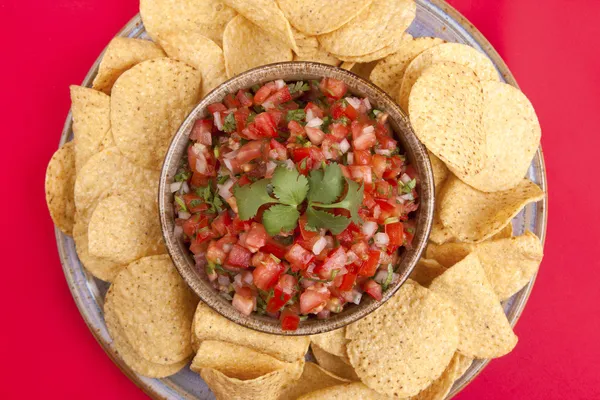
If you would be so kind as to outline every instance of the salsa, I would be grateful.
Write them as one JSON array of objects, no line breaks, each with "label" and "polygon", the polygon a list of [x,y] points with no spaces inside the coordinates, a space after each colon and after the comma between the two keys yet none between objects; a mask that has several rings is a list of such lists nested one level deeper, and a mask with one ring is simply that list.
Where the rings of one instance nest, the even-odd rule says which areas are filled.
[{"label": "salsa", "polygon": [[400,249],[411,245],[414,229],[413,213],[418,207],[416,173],[399,149],[384,112],[373,108],[368,99],[352,96],[343,82],[331,78],[321,80],[286,82],[278,80],[226,95],[222,102],[209,105],[207,117],[196,122],[190,134],[190,142],[171,188],[177,215],[175,233],[187,243],[199,269],[219,292],[241,313],[248,315],[254,312],[280,319],[283,330],[296,330],[301,320],[314,316],[321,319],[342,311],[347,304],[359,304],[364,293],[379,301],[384,291],[400,278],[395,271]]}]

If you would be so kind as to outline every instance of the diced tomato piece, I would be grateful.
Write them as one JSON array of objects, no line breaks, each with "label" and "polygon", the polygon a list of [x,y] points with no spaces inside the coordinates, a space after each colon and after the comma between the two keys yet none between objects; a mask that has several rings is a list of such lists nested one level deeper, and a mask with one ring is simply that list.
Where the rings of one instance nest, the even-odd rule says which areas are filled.
[{"label": "diced tomato piece", "polygon": [[209,208],[207,204],[205,204],[204,199],[194,193],[188,193],[183,195],[183,199],[185,203],[187,208],[191,213],[195,213],[207,210]]},{"label": "diced tomato piece", "polygon": [[227,256],[227,254],[222,247],[218,245],[216,241],[213,240],[209,243],[206,255],[207,260],[216,264],[223,264]]},{"label": "diced tomato piece", "polygon": [[299,219],[299,223],[298,223],[301,235],[301,237],[305,240],[309,240],[317,236],[318,236],[318,232],[314,231],[311,231],[306,228],[307,220],[307,219],[306,215],[302,215]]},{"label": "diced tomato piece", "polygon": [[242,133],[242,131],[246,128],[246,124],[249,114],[250,116],[250,111],[247,107],[243,107],[234,111],[234,117],[236,124],[236,130],[238,133]]},{"label": "diced tomato piece", "polygon": [[300,147],[302,148],[295,148],[293,151],[293,158],[294,162],[298,163],[302,161],[303,159],[308,158],[311,156],[310,148],[304,147]]},{"label": "diced tomato piece", "polygon": [[334,120],[342,119],[342,117],[346,117],[352,121],[356,120],[358,114],[356,109],[351,105],[345,101],[336,101],[331,107],[330,112]]},{"label": "diced tomato piece", "polygon": [[354,153],[354,165],[369,165],[371,162],[371,155],[370,151],[364,150],[355,150]]},{"label": "diced tomato piece", "polygon": [[266,138],[277,137],[277,125],[273,117],[273,115],[267,112],[264,112],[257,115],[253,123],[258,131],[261,137]]},{"label": "diced tomato piece", "polygon": [[240,89],[236,95],[237,100],[239,101],[242,107],[251,107],[253,104],[253,97],[254,97],[251,93],[246,90],[244,90]]},{"label": "diced tomato piece", "polygon": [[285,259],[292,265],[292,269],[297,271],[298,270],[307,268],[309,263],[314,259],[314,255],[298,244],[294,244],[285,254]]},{"label": "diced tomato piece", "polygon": [[204,254],[206,251],[208,246],[208,242],[204,241],[206,242],[196,243],[198,242],[192,242],[190,245],[190,250],[193,254],[197,255],[198,254]]},{"label": "diced tomato piece", "polygon": [[289,91],[289,87],[287,85],[272,94],[262,103],[266,108],[267,104],[270,108],[275,107],[281,104],[292,100],[292,96]]},{"label": "diced tomato piece", "polygon": [[385,225],[385,231],[389,238],[389,245],[394,246],[402,246],[404,243],[404,231],[402,222],[397,222],[395,223],[390,223]]},{"label": "diced tomato piece", "polygon": [[206,176],[197,173],[197,172],[194,172],[191,179],[190,183],[192,187],[201,187],[205,186],[210,182],[210,178]]},{"label": "diced tomato piece", "polygon": [[369,250],[367,259],[363,261],[360,267],[358,275],[361,276],[369,277],[373,276],[376,272],[379,265],[380,255],[380,251],[376,250]]},{"label": "diced tomato piece", "polygon": [[374,193],[376,198],[388,199],[392,196],[393,192],[393,188],[388,182],[384,180],[381,180],[376,183],[375,187],[375,191]]},{"label": "diced tomato piece", "polygon": [[377,178],[381,179],[384,175],[384,173],[388,167],[388,158],[382,155],[376,154],[375,154],[372,159],[372,163],[371,163],[373,170],[373,171],[377,177]]},{"label": "diced tomato piece", "polygon": [[358,266],[351,264],[346,267],[348,272],[341,277],[342,280],[339,286],[339,291],[348,291],[352,290],[355,284],[356,280],[358,276]]},{"label": "diced tomato piece", "polygon": [[280,110],[276,109],[273,109],[266,112],[272,117],[276,127],[281,128],[285,127],[285,122],[286,124],[285,115],[287,114]]},{"label": "diced tomato piece", "polygon": [[182,227],[185,234],[191,237],[199,230],[208,226],[208,219],[201,214],[194,214],[184,222]]},{"label": "diced tomato piece", "polygon": [[325,138],[325,133],[319,129],[318,128],[310,127],[306,126],[308,127],[305,127],[306,132],[312,144],[317,145],[321,144],[322,143],[324,138]]},{"label": "diced tomato piece", "polygon": [[402,169],[404,164],[404,160],[399,156],[393,156],[388,159],[389,162],[384,173],[383,174],[383,178],[388,179],[396,179],[400,173]]},{"label": "diced tomato piece", "polygon": [[242,287],[237,291],[233,297],[232,303],[233,307],[245,315],[249,315],[253,312],[256,307],[256,297],[248,287]]},{"label": "diced tomato piece", "polygon": [[251,252],[255,253],[266,244],[267,237],[267,233],[263,225],[257,222],[253,222],[250,229],[247,234],[246,239],[246,246]]},{"label": "diced tomato piece", "polygon": [[287,247],[279,242],[275,239],[269,236],[268,235],[265,245],[261,249],[262,252],[273,254],[275,256],[280,259],[284,258],[287,251]]},{"label": "diced tomato piece", "polygon": [[352,179],[359,182],[363,182],[367,184],[372,184],[372,171],[370,166],[348,166]]},{"label": "diced tomato piece", "polygon": [[404,229],[404,245],[408,248],[410,248],[412,244],[412,241],[414,237],[415,229],[415,222],[412,220],[405,222],[403,227]]},{"label": "diced tomato piece", "polygon": [[190,168],[193,172],[198,173],[205,176],[216,176],[215,162],[216,161],[212,153],[207,149],[209,148],[201,144],[194,145],[188,146],[188,163]]},{"label": "diced tomato piece", "polygon": [[342,98],[347,92],[347,85],[343,81],[332,78],[325,78],[321,80],[319,88],[327,97],[338,100]]},{"label": "diced tomato piece", "polygon": [[315,313],[320,312],[331,296],[328,288],[320,284],[317,284],[306,289],[300,296],[300,310],[302,314]]},{"label": "diced tomato piece", "polygon": [[416,179],[418,176],[416,171],[412,165],[407,165],[405,171],[406,174],[412,179]]},{"label": "diced tomato piece", "polygon": [[341,141],[347,137],[349,133],[349,131],[348,127],[340,123],[332,123],[329,127],[330,133],[335,137],[337,141]]},{"label": "diced tomato piece", "polygon": [[196,141],[204,145],[208,146],[212,146],[212,138],[213,122],[209,119],[202,119],[196,121],[194,125],[190,134],[190,140]]},{"label": "diced tomato piece", "polygon": [[293,120],[288,123],[288,131],[289,129],[291,136],[289,137],[295,137],[299,136],[302,137],[306,136],[306,133],[303,126],[298,122],[294,120]]},{"label": "diced tomato piece", "polygon": [[290,331],[294,331],[298,329],[299,324],[300,320],[299,316],[291,311],[286,309],[282,312],[280,317],[281,325],[282,330]]},{"label": "diced tomato piece", "polygon": [[271,158],[272,158],[276,160],[286,160],[287,158],[287,150],[285,146],[274,139],[271,139],[270,144],[271,152],[269,153]]},{"label": "diced tomato piece", "polygon": [[323,279],[331,279],[332,274],[334,270],[341,270],[345,265],[347,259],[345,251],[343,247],[339,247],[334,251],[327,257],[322,265],[316,267],[314,271]]},{"label": "diced tomato piece", "polygon": [[241,103],[234,95],[230,93],[225,96],[223,100],[224,105],[229,109],[237,108],[241,107]]},{"label": "diced tomato piece", "polygon": [[342,244],[346,245],[350,245],[356,238],[356,237],[361,235],[361,231],[359,227],[353,222],[351,222],[346,229],[336,236],[336,237]]},{"label": "diced tomato piece", "polygon": [[227,107],[226,107],[221,103],[214,103],[207,106],[207,109],[210,114],[213,114],[217,112],[223,112],[227,111]]},{"label": "diced tomato piece", "polygon": [[262,290],[267,291],[274,287],[277,283],[281,275],[285,270],[284,266],[280,263],[275,262],[271,257],[267,257],[263,263],[254,269],[253,273],[253,282],[256,287]]},{"label": "diced tomato piece", "polygon": [[242,146],[238,151],[238,153],[235,158],[240,165],[245,164],[257,158],[261,157],[263,151],[263,147],[266,145],[264,141],[256,140],[258,141],[251,141]]},{"label": "diced tomato piece", "polygon": [[250,261],[253,254],[247,249],[237,244],[233,244],[233,246],[227,257],[226,264],[236,267],[244,268],[248,268],[250,265]]},{"label": "diced tomato piece", "polygon": [[278,312],[281,308],[285,306],[288,302],[297,292],[297,279],[293,276],[286,274],[282,274],[277,283],[274,287],[273,296],[270,298],[266,308],[267,312],[274,313]]},{"label": "diced tomato piece", "polygon": [[268,82],[268,83],[264,85],[255,93],[254,98],[254,103],[258,105],[261,105],[275,90],[276,92],[276,84],[273,82]]},{"label": "diced tomato piece", "polygon": [[228,234],[228,229],[232,222],[231,216],[230,216],[228,211],[223,211],[215,218],[211,224],[213,231],[217,233],[221,236]]},{"label": "diced tomato piece", "polygon": [[382,288],[380,284],[375,281],[371,279],[370,279],[363,284],[363,290],[372,297],[379,302],[382,298]]},{"label": "diced tomato piece", "polygon": [[361,135],[353,139],[352,145],[355,150],[364,150],[369,149],[376,144],[376,138],[374,132],[363,132]]},{"label": "diced tomato piece", "polygon": [[325,114],[323,110],[318,106],[315,104],[311,102],[310,102],[305,106],[304,110],[306,114],[309,114],[309,110],[315,118],[323,118]]}]

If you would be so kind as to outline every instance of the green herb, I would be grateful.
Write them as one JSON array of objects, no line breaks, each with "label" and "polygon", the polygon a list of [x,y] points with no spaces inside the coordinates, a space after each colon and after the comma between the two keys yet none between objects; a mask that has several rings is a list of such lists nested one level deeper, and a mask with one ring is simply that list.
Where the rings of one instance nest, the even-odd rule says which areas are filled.
[{"label": "green herb", "polygon": [[390,217],[386,219],[385,218],[384,225],[395,223],[399,222],[399,218],[397,217]]},{"label": "green herb", "polygon": [[261,87],[260,85],[256,84],[251,87],[252,92],[256,93]]},{"label": "green herb", "polygon": [[412,180],[403,185],[402,188],[401,187],[403,193],[407,193],[407,194],[412,192],[412,188],[413,190],[416,186],[416,179],[412,179]]},{"label": "green herb", "polygon": [[272,236],[279,234],[282,231],[287,232],[291,231],[296,227],[298,219],[300,215],[295,206],[289,205],[278,204],[272,206],[265,211],[262,218],[263,224],[268,234]]},{"label": "green herb", "polygon": [[382,288],[384,291],[388,288],[392,281],[393,277],[394,270],[392,264],[390,263],[387,268],[388,272],[387,276],[385,280],[382,284]]},{"label": "green herb", "polygon": [[197,199],[193,199],[192,201],[191,199],[189,206],[191,207],[189,208],[194,208],[202,204],[203,202],[201,200]]},{"label": "green herb", "polygon": [[334,121],[336,123],[343,124],[341,125],[348,126],[350,123],[350,119],[345,116],[342,116],[342,117]]},{"label": "green herb", "polygon": [[281,262],[281,259],[280,259],[271,253],[272,254],[269,254],[272,259],[277,263]]},{"label": "green herb", "polygon": [[309,318],[308,317],[307,315],[302,315],[300,316],[299,317],[300,321],[305,321]]},{"label": "green herb", "polygon": [[221,274],[225,274],[231,276],[235,276],[236,274],[235,272],[224,269],[221,265],[217,264],[215,264],[215,270],[221,273]]},{"label": "green herb", "polygon": [[181,197],[176,195],[174,198],[177,203],[180,207],[182,211],[186,212],[188,211],[184,201]]},{"label": "green herb", "polygon": [[307,227],[314,229],[325,228],[330,230],[335,235],[339,234],[346,229],[350,222],[349,218],[342,216],[337,216],[325,211],[315,209],[312,207],[308,207],[306,212],[307,220]]},{"label": "green herb", "polygon": [[241,220],[248,220],[254,217],[261,206],[270,203],[277,203],[278,200],[268,195],[267,186],[270,182],[269,179],[262,179],[249,185],[239,186],[237,184],[234,188],[234,194],[237,201],[238,210],[238,214]]},{"label": "green herb", "polygon": [[254,104],[253,109],[256,114],[259,114],[265,111],[264,107],[263,107],[259,105],[255,105]]},{"label": "green herb", "polygon": [[246,123],[249,124],[253,122],[254,122],[255,118],[256,118],[257,114],[253,112],[250,112],[247,118]]},{"label": "green herb", "polygon": [[336,280],[335,279],[338,274],[340,270],[336,270],[338,269],[334,270],[333,270],[331,274],[330,281]]},{"label": "green herb", "polygon": [[182,182],[186,181],[190,178],[192,174],[191,171],[181,171],[175,175],[174,180],[177,182]]},{"label": "green herb", "polygon": [[318,202],[326,204],[329,204],[335,201],[340,195],[343,189],[343,178],[340,166],[336,163],[328,164],[324,169],[324,171],[319,169],[311,171],[308,179],[310,184],[310,190],[308,194],[308,198],[310,202]]},{"label": "green herb", "polygon": [[223,122],[223,130],[228,133],[232,132],[236,130],[236,123],[235,119],[234,114],[235,113],[231,112],[225,118]]},{"label": "green herb", "polygon": [[218,145],[216,145],[213,150],[213,155],[214,153],[215,158],[218,158],[220,154],[220,146]]},{"label": "green herb", "polygon": [[298,81],[293,84],[288,85],[290,94],[292,94],[301,91],[301,92],[308,91],[309,87],[308,83],[306,83],[302,81]]},{"label": "green herb", "polygon": [[329,116],[327,116],[322,119],[323,122],[320,128],[323,132],[327,132],[329,129],[330,124],[332,123],[332,118]]},{"label": "green herb", "polygon": [[222,176],[218,178],[218,183],[220,184],[224,184],[228,179],[229,181],[230,177],[229,175],[226,175]]},{"label": "green herb", "polygon": [[296,168],[289,169],[280,165],[279,167],[275,169],[272,179],[273,192],[280,202],[284,204],[296,206],[302,203],[306,197],[308,190],[309,190],[308,181],[305,176],[299,174]]},{"label": "green herb", "polygon": [[358,215],[358,209],[362,203],[364,187],[362,185],[360,186],[355,182],[346,178],[346,180],[348,187],[346,195],[343,200],[332,204],[326,204],[318,203],[309,205],[324,208],[343,208],[351,212],[351,220],[355,222],[360,222],[360,219]]},{"label": "green herb", "polygon": [[306,115],[305,111],[302,109],[298,109],[296,110],[289,110],[286,115],[286,119],[288,123],[292,121],[303,122],[305,121]]},{"label": "green herb", "polygon": [[372,119],[377,119],[378,115],[382,113],[383,112],[377,109],[372,109],[369,113],[369,117]]},{"label": "green herb", "polygon": [[209,261],[206,266],[205,269],[207,275],[211,275],[215,273],[215,265],[213,262]]}]

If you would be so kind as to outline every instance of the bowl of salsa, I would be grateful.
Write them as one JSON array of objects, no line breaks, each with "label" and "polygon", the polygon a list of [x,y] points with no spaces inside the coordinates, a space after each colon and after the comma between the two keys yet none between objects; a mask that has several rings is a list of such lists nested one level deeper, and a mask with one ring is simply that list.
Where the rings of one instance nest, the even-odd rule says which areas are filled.
[{"label": "bowl of salsa", "polygon": [[372,312],[392,296],[408,277],[425,247],[433,219],[434,199],[433,176],[427,153],[412,131],[407,117],[383,91],[348,71],[318,63],[290,62],[256,68],[231,79],[208,94],[186,119],[173,139],[163,165],[159,189],[160,218],[167,248],[181,275],[204,302],[224,316],[241,325],[269,333],[291,335],[315,334],[340,328]]}]

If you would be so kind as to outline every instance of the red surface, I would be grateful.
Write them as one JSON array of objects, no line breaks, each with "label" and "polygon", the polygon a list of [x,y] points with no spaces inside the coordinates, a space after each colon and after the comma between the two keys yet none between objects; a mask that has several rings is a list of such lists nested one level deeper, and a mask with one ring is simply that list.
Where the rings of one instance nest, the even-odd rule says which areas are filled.
[{"label": "red surface", "polygon": [[[2,179],[3,279],[0,301],[3,322],[0,331],[0,399],[51,398],[140,399],[146,396],[113,365],[89,332],[70,295],[58,258],[52,224],[45,207],[43,183],[46,164],[55,149],[69,105],[68,85],[80,82],[109,39],[137,12],[137,0],[0,0],[0,35],[2,39],[0,70],[3,145],[0,158]],[[494,362],[458,397],[462,399],[600,399],[600,375],[598,371],[600,300],[598,288],[600,273],[598,160],[600,115],[600,23],[600,3],[596,0],[493,0],[453,0],[453,4],[482,31],[502,55],[537,110],[542,126],[550,192],[550,214],[546,254],[533,294],[516,330],[520,340],[515,352]]]}]

